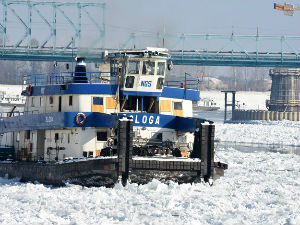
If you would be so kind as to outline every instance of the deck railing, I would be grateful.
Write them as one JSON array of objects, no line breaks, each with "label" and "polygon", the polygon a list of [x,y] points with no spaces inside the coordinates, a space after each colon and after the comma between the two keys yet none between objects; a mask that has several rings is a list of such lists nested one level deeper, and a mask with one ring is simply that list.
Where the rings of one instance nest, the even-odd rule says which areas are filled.
[{"label": "deck railing", "polygon": [[199,78],[191,77],[192,76],[187,77],[188,74],[185,74],[185,76],[181,76],[167,75],[165,81],[164,86],[169,87],[173,87],[187,89],[199,90],[201,81]]},{"label": "deck railing", "polygon": [[26,85],[31,85],[35,86],[42,85],[66,84],[71,83],[88,83],[92,84],[96,83],[115,84],[117,84],[117,76],[108,72],[62,72],[58,74],[54,73],[48,75],[44,74],[38,74],[24,75],[23,78],[23,84]]},{"label": "deck railing", "polygon": [[[24,75],[23,80],[23,84],[26,86],[33,85],[31,86],[48,85],[59,85],[73,83],[78,83],[101,84],[118,84],[118,75],[108,72],[86,72],[82,73],[78,72],[74,73],[75,72],[62,72],[59,74],[51,74],[47,75],[43,74],[38,74]],[[167,75],[165,79],[164,86],[169,87],[174,87],[178,88],[199,90],[200,80],[199,78],[190,77],[192,76],[187,77],[187,75],[181,76]]]}]

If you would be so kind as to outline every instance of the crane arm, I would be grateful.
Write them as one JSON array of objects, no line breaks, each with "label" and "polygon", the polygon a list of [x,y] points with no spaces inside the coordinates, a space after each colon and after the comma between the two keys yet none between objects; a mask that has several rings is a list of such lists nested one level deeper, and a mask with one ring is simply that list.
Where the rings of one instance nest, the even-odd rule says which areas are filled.
[{"label": "crane arm", "polygon": [[274,3],[274,9],[282,11],[299,11],[300,9],[300,8],[295,8],[293,5],[287,4],[286,3],[283,5],[276,3]]}]

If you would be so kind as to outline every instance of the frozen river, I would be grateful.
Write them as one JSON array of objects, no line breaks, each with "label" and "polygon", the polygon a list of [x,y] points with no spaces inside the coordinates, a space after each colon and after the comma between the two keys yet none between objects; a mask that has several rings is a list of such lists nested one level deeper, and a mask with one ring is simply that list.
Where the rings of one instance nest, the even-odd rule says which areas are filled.
[{"label": "frozen river", "polygon": [[[147,185],[130,184],[125,187],[118,185],[111,189],[103,188],[84,188],[74,185],[58,188],[38,184],[26,183],[0,178],[0,224],[7,224],[231,224],[300,224],[300,158],[299,154],[300,132],[300,123],[295,123],[285,121],[245,124],[224,124],[220,122],[216,122],[216,159],[229,164],[229,169],[225,171],[225,176],[215,182],[213,186],[204,183],[179,185],[175,183],[168,185],[163,184],[155,180]],[[286,151],[292,147],[293,151]]]},{"label": "frozen river", "polygon": [[101,188],[85,188],[75,185],[68,185],[64,187],[56,188],[39,184],[21,183],[16,180],[9,180],[5,178],[0,178],[0,224],[140,224],[214,224],[218,225],[223,224],[260,224],[264,225],[285,224],[300,225],[300,123],[287,121],[275,122],[251,122],[244,124],[223,124],[223,111],[210,113],[198,113],[199,117],[210,119],[216,121],[216,160],[227,163],[230,167],[225,172],[225,176],[214,182],[213,186],[204,183],[179,185],[175,183],[167,185],[155,180],[146,185],[129,184],[126,188],[118,184],[113,189]]}]

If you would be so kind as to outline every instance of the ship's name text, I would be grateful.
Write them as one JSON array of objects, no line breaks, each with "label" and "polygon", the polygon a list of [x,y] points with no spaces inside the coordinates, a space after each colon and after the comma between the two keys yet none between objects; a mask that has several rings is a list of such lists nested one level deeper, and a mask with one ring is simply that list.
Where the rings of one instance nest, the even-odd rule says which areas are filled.
[{"label": "ship's name text", "polygon": [[[151,116],[153,115],[149,116],[145,115],[141,116],[136,115],[132,115],[133,117],[133,121],[135,125],[142,124],[146,124],[153,125],[151,124],[158,125],[160,124],[160,116]],[[131,115],[126,115],[129,116]]]}]

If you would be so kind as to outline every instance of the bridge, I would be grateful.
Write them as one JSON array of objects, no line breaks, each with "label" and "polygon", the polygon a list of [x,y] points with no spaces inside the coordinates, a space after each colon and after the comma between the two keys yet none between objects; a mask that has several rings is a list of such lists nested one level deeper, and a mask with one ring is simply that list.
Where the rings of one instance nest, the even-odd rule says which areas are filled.
[{"label": "bridge", "polygon": [[0,11],[2,15],[0,22],[0,60],[52,61],[71,62],[76,55],[84,56],[88,62],[99,62],[103,60],[101,56],[103,51],[112,51],[141,49],[147,46],[168,47],[173,64],[178,65],[234,66],[259,67],[290,67],[295,68],[300,67],[299,45],[300,37],[294,36],[270,36],[257,34],[253,35],[237,35],[233,33],[229,35],[205,34],[179,34],[129,33],[127,39],[119,41],[119,46],[109,46],[106,39],[105,18],[105,3],[69,3],[3,0],[0,4]]}]

